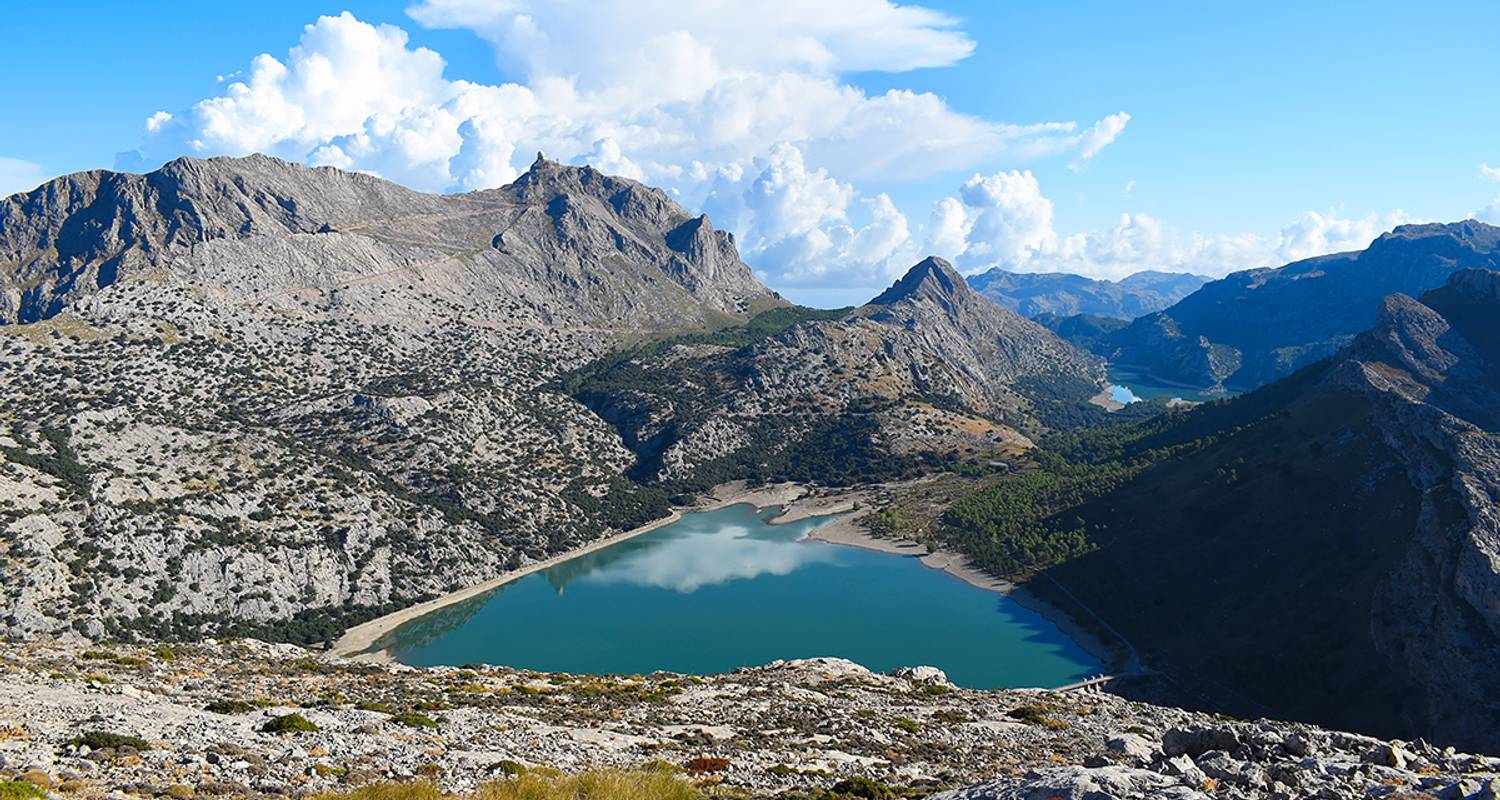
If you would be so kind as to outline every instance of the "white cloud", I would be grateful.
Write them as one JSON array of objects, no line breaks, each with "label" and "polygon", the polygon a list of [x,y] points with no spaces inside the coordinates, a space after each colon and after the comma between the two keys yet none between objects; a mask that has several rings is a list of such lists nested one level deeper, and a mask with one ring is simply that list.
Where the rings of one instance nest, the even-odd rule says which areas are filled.
[{"label": "white cloud", "polygon": [[1121,214],[1114,227],[1060,236],[1053,226],[1053,205],[1030,172],[1009,171],[986,177],[976,175],[960,187],[957,198],[946,198],[935,205],[928,233],[928,244],[937,254],[954,256],[964,269],[983,269],[996,265],[1021,272],[1067,272],[1112,279],[1145,269],[1193,272],[1217,276],[1248,267],[1280,265],[1320,254],[1364,248],[1382,232],[1413,220],[1402,211],[1348,218],[1332,213],[1305,212],[1273,234],[1181,235],[1160,220],[1147,214]]},{"label": "white cloud", "polygon": [[[975,44],[957,28],[955,18],[916,6],[900,6],[886,0],[830,0],[816,4],[793,0],[700,0],[689,5],[672,0],[634,0],[630,3],[589,0],[424,0],[408,11],[416,20],[430,27],[471,29],[495,45],[501,65],[530,79],[556,75],[580,75],[586,90],[613,87],[609,75],[638,70],[643,49],[632,51],[628,43],[652,42],[665,31],[685,33],[711,51],[723,68],[771,73],[786,71],[826,74],[862,70],[898,71],[951,65],[971,54]],[[649,92],[662,87],[639,87]]]},{"label": "white cloud", "polygon": [[1497,198],[1494,202],[1482,209],[1474,213],[1473,217],[1481,221],[1496,225],[1500,225],[1500,198]]},{"label": "white cloud", "polygon": [[173,115],[165,111],[157,111],[147,118],[145,125],[146,132],[153,133],[158,132],[173,119]]},{"label": "white cloud", "polygon": [[[1472,215],[1475,219],[1492,224],[1500,225],[1500,197],[1497,197],[1491,204],[1477,211]],[[1487,164],[1480,164],[1480,176],[1490,180],[1500,181],[1500,168],[1492,167]]]},{"label": "white cloud", "polygon": [[1131,118],[1129,114],[1121,112],[1103,118],[1087,129],[1079,136],[1076,160],[1068,166],[1070,170],[1078,171],[1105,147],[1115,141],[1124,130],[1126,125]]},{"label": "white cloud", "polygon": [[833,0],[817,4],[790,0],[710,0],[686,5],[666,0],[426,0],[410,8],[411,17],[425,26],[469,29],[494,45],[497,61],[520,81],[495,86],[447,79],[438,53],[410,46],[407,34],[396,26],[368,24],[347,13],[317,19],[283,57],[260,54],[243,73],[231,73],[219,93],[176,115],[154,114],[141,153],[122,154],[120,164],[137,169],[180,155],[271,153],[285,158],[370,172],[425,190],[446,191],[494,187],[513,180],[539,149],[564,162],[583,163],[665,187],[690,208],[705,210],[740,237],[747,260],[776,282],[846,282],[850,277],[883,278],[902,258],[919,257],[906,217],[887,196],[857,188],[863,181],[919,178],[985,163],[1059,157],[1081,166],[1121,134],[1130,115],[1117,113],[1085,126],[1069,120],[1016,125],[961,113],[935,94],[897,89],[870,95],[841,77],[862,69],[893,72],[951,65],[970,55],[975,45],[946,14],[884,0]]},{"label": "white cloud", "polygon": [[0,157],[0,199],[16,193],[28,191],[37,187],[49,177],[38,164],[16,158]]},{"label": "white cloud", "polygon": [[1031,172],[1009,171],[985,177],[976,174],[959,188],[959,196],[966,210],[965,246],[960,255],[964,265],[985,263],[1020,264],[1034,253],[1050,246],[1055,237],[1053,229],[1053,203],[1042,194],[1038,180]]},{"label": "white cloud", "polygon": [[934,202],[928,224],[926,251],[953,261],[964,249],[968,222],[966,212],[963,205],[957,198],[949,197]]}]

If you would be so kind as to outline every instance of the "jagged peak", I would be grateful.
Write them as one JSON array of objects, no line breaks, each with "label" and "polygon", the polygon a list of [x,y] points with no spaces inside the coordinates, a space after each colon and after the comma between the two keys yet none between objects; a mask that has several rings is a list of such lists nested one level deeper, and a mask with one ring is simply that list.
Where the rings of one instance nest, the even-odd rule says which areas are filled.
[{"label": "jagged peak", "polygon": [[1401,225],[1377,238],[1370,246],[1370,250],[1377,251],[1404,243],[1408,244],[1420,241],[1427,241],[1438,248],[1470,251],[1481,254],[1491,254],[1500,248],[1500,226],[1495,226],[1471,218],[1451,223],[1422,223]]},{"label": "jagged peak", "polygon": [[922,295],[935,295],[941,298],[951,299],[969,294],[973,291],[947,260],[934,256],[929,256],[910,268],[903,277],[868,304],[887,306]]}]

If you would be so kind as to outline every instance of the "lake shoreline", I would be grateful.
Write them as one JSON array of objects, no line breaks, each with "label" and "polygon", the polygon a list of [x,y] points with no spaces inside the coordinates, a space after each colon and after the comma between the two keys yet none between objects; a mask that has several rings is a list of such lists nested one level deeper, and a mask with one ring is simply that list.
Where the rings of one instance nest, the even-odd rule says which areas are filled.
[{"label": "lake shoreline", "polygon": [[699,504],[673,508],[670,514],[639,527],[596,540],[585,545],[475,584],[351,627],[333,643],[331,655],[356,661],[394,663],[394,656],[388,649],[373,650],[375,645],[398,628],[447,607],[494,592],[502,586],[544,570],[650,532],[681,520],[684,514],[714,511],[737,505],[750,505],[759,510],[778,506],[782,511],[767,524],[781,525],[821,516],[834,517],[808,533],[807,538],[820,542],[915,558],[927,568],[940,570],[974,588],[1002,595],[1042,617],[1108,669],[1127,663],[1128,655],[1120,646],[1105,640],[1069,613],[1016,583],[995,577],[972,565],[965,555],[942,549],[929,553],[926,546],[915,541],[880,538],[872,534],[858,522],[870,510],[868,490],[819,490],[792,482],[752,488],[739,481],[715,486]]},{"label": "lake shoreline", "polygon": [[808,538],[827,543],[861,548],[887,554],[913,557],[928,568],[941,570],[973,587],[1005,596],[1025,608],[1038,614],[1058,628],[1060,632],[1111,671],[1128,670],[1133,658],[1129,643],[1117,644],[1103,638],[1069,612],[1045,600],[1025,587],[994,576],[971,564],[966,556],[944,549],[929,552],[925,545],[911,540],[876,537],[856,521],[867,512],[862,510],[816,528],[808,534]]},{"label": "lake shoreline", "polygon": [[788,483],[752,488],[739,481],[715,487],[704,502],[691,506],[673,508],[668,515],[633,529],[597,539],[582,546],[501,574],[487,580],[399,610],[349,628],[335,641],[329,653],[334,656],[359,661],[389,663],[395,660],[387,650],[372,650],[376,643],[400,627],[442,609],[492,592],[505,585],[538,572],[639,536],[680,520],[684,514],[718,510],[732,505],[749,504],[761,509],[772,506],[783,506],[783,515],[801,512],[801,519],[815,514],[797,509],[796,502],[807,495],[808,489],[798,484]]}]

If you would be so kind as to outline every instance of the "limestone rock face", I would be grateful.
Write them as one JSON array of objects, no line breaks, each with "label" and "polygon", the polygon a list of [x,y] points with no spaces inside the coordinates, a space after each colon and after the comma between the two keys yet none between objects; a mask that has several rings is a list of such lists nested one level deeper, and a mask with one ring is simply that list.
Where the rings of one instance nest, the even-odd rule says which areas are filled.
[{"label": "limestone rock face", "polygon": [[[50,317],[123,278],[159,270],[230,291],[239,300],[280,300],[285,293],[321,294],[323,300],[374,313],[439,312],[438,301],[505,319],[516,313],[558,324],[602,324],[614,327],[702,324],[710,311],[740,315],[751,305],[777,302],[739,259],[730,237],[695,219],[659,190],[583,167],[566,166],[542,158],[510,187],[455,196],[421,194],[373,177],[326,168],[308,168],[260,155],[241,158],[179,159],[146,176],[99,171],[66,176],[0,202],[0,322],[30,322]],[[415,298],[390,295],[397,274],[421,280],[427,292]]]}]

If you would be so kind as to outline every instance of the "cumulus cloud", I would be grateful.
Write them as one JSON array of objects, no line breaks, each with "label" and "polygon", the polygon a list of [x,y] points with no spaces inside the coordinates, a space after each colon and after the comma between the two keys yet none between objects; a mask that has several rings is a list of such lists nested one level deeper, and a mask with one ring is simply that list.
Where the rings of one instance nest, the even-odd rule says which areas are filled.
[{"label": "cumulus cloud", "polygon": [[1076,171],[1080,169],[1091,159],[1120,136],[1131,118],[1129,114],[1121,112],[1107,116],[1084,131],[1078,138],[1078,150],[1076,159],[1068,168]]},{"label": "cumulus cloud", "polygon": [[[1473,214],[1474,218],[1487,223],[1500,225],[1500,198],[1496,198],[1493,202]],[[1480,176],[1490,180],[1500,181],[1500,168],[1492,167],[1487,164],[1480,164]]]},{"label": "cumulus cloud", "polygon": [[872,95],[848,83],[844,74],[870,70],[893,72],[952,65],[971,54],[975,44],[943,13],[884,0],[835,0],[815,4],[789,0],[712,0],[686,5],[665,0],[422,0],[408,14],[423,26],[467,29],[494,45],[497,62],[516,82],[491,85],[446,78],[441,55],[413,45],[401,27],[365,23],[347,12],[306,25],[299,42],[280,57],[264,53],[224,81],[220,92],[179,113],[152,115],[143,147],[118,159],[121,167],[144,169],[178,155],[269,153],[290,159],[369,172],[424,190],[451,191],[493,187],[513,180],[537,152],[663,186],[690,208],[706,210],[741,238],[748,261],[778,282],[827,282],[857,274],[882,279],[916,250],[907,218],[887,196],[858,189],[863,181],[919,178],[985,163],[1055,157],[1084,165],[1121,134],[1130,116],[1120,112],[1086,125],[1071,120],[1012,124],[961,113],[935,94],[896,89]]},{"label": "cumulus cloud", "polygon": [[38,164],[16,158],[0,157],[0,199],[15,193],[28,191],[35,188],[49,177]]},{"label": "cumulus cloud", "polygon": [[1157,218],[1143,213],[1123,213],[1112,227],[1061,236],[1053,225],[1053,203],[1043,194],[1038,180],[1029,172],[1009,171],[987,176],[975,175],[961,186],[956,196],[935,203],[926,241],[933,252],[953,258],[965,269],[976,270],[996,266],[1023,272],[1067,272],[1114,279],[1145,269],[1192,272],[1216,276],[1254,266],[1275,266],[1316,255],[1363,248],[1385,230],[1414,220],[1401,211],[1344,218],[1335,213],[1305,212],[1272,234],[1182,235]]},{"label": "cumulus cloud", "polygon": [[1473,217],[1481,221],[1496,225],[1500,225],[1500,198],[1497,198],[1494,202],[1482,209],[1476,212]]}]

